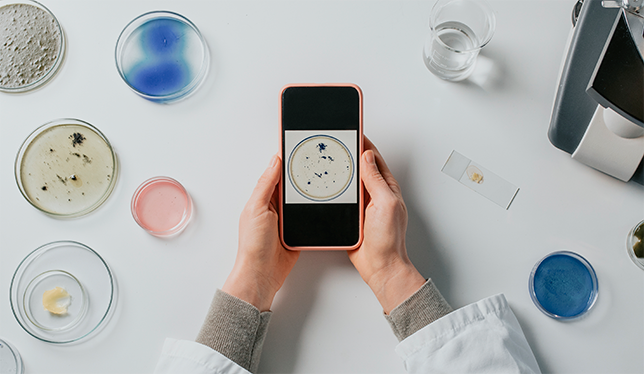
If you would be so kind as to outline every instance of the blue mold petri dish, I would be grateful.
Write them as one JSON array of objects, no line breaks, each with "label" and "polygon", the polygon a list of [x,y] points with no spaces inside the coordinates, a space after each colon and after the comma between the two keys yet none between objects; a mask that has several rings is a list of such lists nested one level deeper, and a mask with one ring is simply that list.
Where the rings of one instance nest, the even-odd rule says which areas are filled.
[{"label": "blue mold petri dish", "polygon": [[531,273],[529,283],[529,292],[534,303],[544,314],[555,319],[566,320],[574,319],[583,316],[594,304],[598,295],[598,283],[595,271],[588,261],[578,254],[568,251],[558,251],[547,255],[535,265]]},{"label": "blue mold petri dish", "polygon": [[209,52],[204,38],[193,23],[179,14],[167,11],[152,11],[144,14],[136,18],[127,25],[121,33],[116,44],[115,55],[117,69],[124,82],[136,93],[146,99],[161,103],[169,103],[184,99],[196,91],[206,77],[210,62]]}]

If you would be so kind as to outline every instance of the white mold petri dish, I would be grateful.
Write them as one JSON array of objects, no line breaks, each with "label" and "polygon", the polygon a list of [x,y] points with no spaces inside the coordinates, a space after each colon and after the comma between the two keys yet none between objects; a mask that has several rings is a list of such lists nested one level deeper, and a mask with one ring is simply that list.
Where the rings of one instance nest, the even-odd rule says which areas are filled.
[{"label": "white mold petri dish", "polygon": [[110,195],[116,183],[118,171],[117,157],[109,141],[98,129],[86,122],[76,119],[59,119],[41,126],[28,137],[19,150],[15,163],[15,178],[21,193],[31,205],[43,212],[55,217],[68,218],[81,216],[98,208]]},{"label": "white mold petri dish", "polygon": [[8,1],[0,0],[0,33],[0,92],[17,93],[35,89],[47,83],[58,71],[64,58],[66,47],[65,35],[59,22],[52,12],[43,5],[35,1],[26,0],[16,1]]},{"label": "white mold petri dish", "polygon": [[[93,336],[103,328],[113,314],[117,298],[116,281],[110,268],[100,255],[86,245],[71,241],[57,241],[42,246],[33,251],[20,263],[13,276],[10,288],[10,302],[13,313],[20,326],[29,334],[42,341],[55,344],[66,344],[78,342]],[[70,294],[70,302],[65,313],[55,314],[46,310],[43,304],[43,293],[57,287],[63,288]]]},{"label": "white mold petri dish", "polygon": [[122,79],[134,92],[146,99],[160,103],[169,103],[184,99],[196,91],[207,75],[210,63],[209,51],[205,40],[199,30],[190,20],[179,14],[167,11],[153,11],[137,17],[126,26],[119,36],[115,50],[116,67]]}]

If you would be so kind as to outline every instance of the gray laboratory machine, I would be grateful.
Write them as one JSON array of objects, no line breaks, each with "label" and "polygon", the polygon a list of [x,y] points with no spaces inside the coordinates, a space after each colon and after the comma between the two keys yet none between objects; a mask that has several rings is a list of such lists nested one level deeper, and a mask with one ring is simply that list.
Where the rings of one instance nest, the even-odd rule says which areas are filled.
[{"label": "gray laboratory machine", "polygon": [[552,113],[548,136],[554,146],[570,154],[576,160],[623,181],[633,181],[644,185],[644,0],[580,0],[573,11],[573,28],[562,69]]}]

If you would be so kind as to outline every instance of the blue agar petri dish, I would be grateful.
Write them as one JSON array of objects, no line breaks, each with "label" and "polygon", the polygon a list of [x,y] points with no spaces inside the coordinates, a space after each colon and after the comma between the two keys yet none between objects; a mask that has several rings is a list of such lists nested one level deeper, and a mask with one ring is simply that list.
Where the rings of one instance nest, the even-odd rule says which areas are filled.
[{"label": "blue agar petri dish", "polygon": [[595,271],[588,261],[578,254],[568,251],[557,251],[546,256],[535,265],[531,273],[529,283],[530,296],[538,309],[548,316],[556,319],[565,320],[575,319],[582,316],[594,305],[598,294],[598,284]]},{"label": "blue agar petri dish", "polygon": [[142,97],[155,102],[168,103],[183,99],[194,93],[204,80],[209,69],[210,60],[209,53],[205,40],[195,25],[183,16],[169,11],[152,11],[144,14],[136,18],[127,25],[121,33],[116,44],[115,55],[117,69],[124,82],[135,92]]}]

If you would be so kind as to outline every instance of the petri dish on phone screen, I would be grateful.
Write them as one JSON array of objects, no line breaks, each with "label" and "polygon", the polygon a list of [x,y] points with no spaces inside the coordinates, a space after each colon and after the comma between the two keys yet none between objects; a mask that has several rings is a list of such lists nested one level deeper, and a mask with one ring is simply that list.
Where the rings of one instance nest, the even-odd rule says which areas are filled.
[{"label": "petri dish on phone screen", "polygon": [[348,188],[353,178],[355,166],[351,153],[345,144],[337,138],[327,135],[320,134],[303,139],[291,152],[288,162],[288,174],[290,182],[299,194],[310,200],[317,201],[330,201],[342,195]]}]

